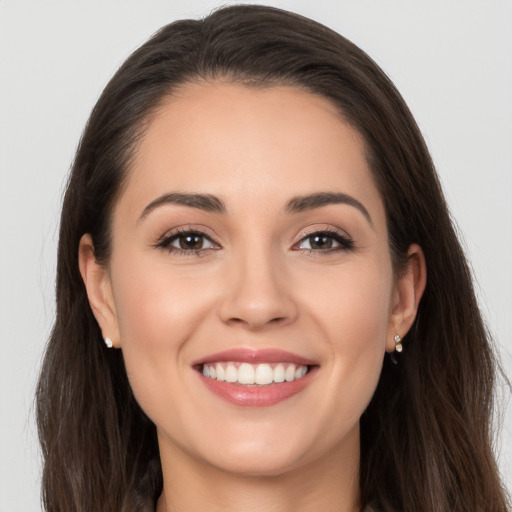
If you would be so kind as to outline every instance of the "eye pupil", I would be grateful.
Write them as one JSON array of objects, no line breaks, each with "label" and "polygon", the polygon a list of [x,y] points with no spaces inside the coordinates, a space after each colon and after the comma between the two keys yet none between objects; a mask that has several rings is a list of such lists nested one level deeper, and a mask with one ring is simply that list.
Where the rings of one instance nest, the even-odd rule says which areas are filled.
[{"label": "eye pupil", "polygon": [[179,241],[180,248],[186,250],[200,250],[203,246],[203,236],[196,234],[189,234],[180,236]]},{"label": "eye pupil", "polygon": [[321,234],[317,234],[310,237],[310,245],[312,249],[328,249],[332,248],[333,240],[332,238],[326,235]]}]

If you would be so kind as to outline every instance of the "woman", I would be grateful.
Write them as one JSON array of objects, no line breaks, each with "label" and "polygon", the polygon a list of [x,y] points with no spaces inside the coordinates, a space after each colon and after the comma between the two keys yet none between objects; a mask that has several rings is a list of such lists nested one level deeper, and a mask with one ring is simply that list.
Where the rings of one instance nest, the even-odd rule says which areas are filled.
[{"label": "woman", "polygon": [[63,204],[57,270],[57,316],[38,387],[38,420],[44,456],[43,493],[47,510],[270,510],[337,510],[506,511],[507,505],[489,442],[495,363],[473,291],[470,273],[453,229],[431,159],[413,118],[389,79],[363,52],[333,31],[299,16],[268,7],[238,6],[218,10],[202,21],[180,21],[163,28],[125,62],[106,88],[93,111],[78,150]]}]

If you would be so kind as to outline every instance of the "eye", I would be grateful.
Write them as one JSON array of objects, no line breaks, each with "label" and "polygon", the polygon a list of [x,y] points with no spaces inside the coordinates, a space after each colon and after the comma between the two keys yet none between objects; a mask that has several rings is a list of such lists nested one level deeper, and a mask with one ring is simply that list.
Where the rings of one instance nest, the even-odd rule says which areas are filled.
[{"label": "eye", "polygon": [[318,252],[334,252],[334,251],[351,249],[354,245],[352,240],[348,235],[338,232],[323,230],[325,231],[318,231],[310,234],[302,238],[294,248],[294,249]]},{"label": "eye", "polygon": [[203,233],[193,230],[184,230],[165,237],[157,244],[157,247],[164,248],[170,252],[174,252],[182,254],[194,254],[211,249],[218,249],[219,247],[210,237]]},{"label": "eye", "polygon": [[190,250],[194,251],[203,249],[207,248],[211,248],[215,245],[203,235],[196,233],[186,233],[184,234],[176,235],[173,239],[168,245],[174,247],[184,250]]}]

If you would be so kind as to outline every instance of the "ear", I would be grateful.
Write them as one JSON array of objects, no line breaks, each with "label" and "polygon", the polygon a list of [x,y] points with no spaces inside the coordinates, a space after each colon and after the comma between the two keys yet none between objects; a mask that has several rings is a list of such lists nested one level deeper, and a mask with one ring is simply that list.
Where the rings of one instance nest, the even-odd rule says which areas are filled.
[{"label": "ear", "polygon": [[417,313],[418,307],[426,285],[427,273],[425,258],[422,249],[418,244],[413,244],[409,247],[406,267],[398,277],[396,282],[392,300],[392,308],[388,335],[386,341],[386,349],[389,353],[395,350],[395,345],[394,336],[397,334],[402,338],[406,335],[413,323]]},{"label": "ear", "polygon": [[79,248],[79,267],[81,275],[85,285],[89,302],[94,315],[100,327],[104,339],[110,338],[117,349],[120,346],[117,316],[112,290],[111,282],[108,269],[96,261],[94,253],[94,246],[90,234],[86,234],[81,237]]}]

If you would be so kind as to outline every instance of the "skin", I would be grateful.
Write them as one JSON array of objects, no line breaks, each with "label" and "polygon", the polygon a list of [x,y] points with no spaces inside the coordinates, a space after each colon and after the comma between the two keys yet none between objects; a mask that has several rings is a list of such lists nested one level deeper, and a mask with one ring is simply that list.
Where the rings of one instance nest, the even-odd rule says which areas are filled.
[{"label": "skin", "polygon": [[[92,308],[105,337],[111,337],[115,347],[122,349],[131,386],[141,407],[157,426],[165,487],[157,511],[353,511],[358,510],[359,419],[376,389],[385,352],[394,350],[394,334],[405,335],[413,322],[426,279],[424,259],[420,247],[411,246],[408,269],[399,276],[393,274],[384,207],[364,155],[364,143],[359,134],[341,120],[336,110],[327,99],[288,87],[257,89],[224,82],[189,84],[161,106],[140,143],[128,179],[114,211],[112,222],[112,255],[107,267],[95,262],[91,237],[85,234],[80,245],[80,266]],[[239,347],[255,349],[280,348],[315,361],[318,369],[303,392],[270,407],[238,407],[209,392],[192,363],[213,353]],[[225,203],[225,214],[166,202],[142,215],[146,207],[162,195],[177,192],[212,194]],[[344,193],[364,206],[369,217],[352,204],[330,204],[297,212],[286,211],[286,204],[295,197],[321,192]],[[162,238],[193,228],[205,233],[200,251],[179,252],[158,245]],[[311,233],[329,231],[352,240],[351,247],[327,237],[325,245],[311,249]],[[183,238],[173,238],[171,243],[178,247]]]}]

